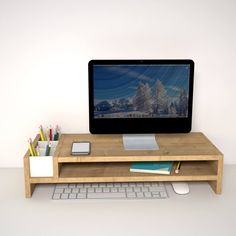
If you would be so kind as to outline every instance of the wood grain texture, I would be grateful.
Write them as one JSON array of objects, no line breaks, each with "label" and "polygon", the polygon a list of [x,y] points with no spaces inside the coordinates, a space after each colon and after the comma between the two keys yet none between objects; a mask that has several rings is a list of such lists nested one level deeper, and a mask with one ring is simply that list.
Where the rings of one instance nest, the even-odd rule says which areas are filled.
[{"label": "wood grain texture", "polygon": [[[144,161],[187,160],[218,160],[220,152],[202,133],[191,133],[189,134],[160,134],[156,135],[156,139],[160,147],[160,149],[156,151],[128,151],[124,150],[121,135],[97,135],[83,134],[79,135],[75,134],[71,134],[61,135],[60,143],[64,146],[56,153],[59,162],[109,162],[140,161]],[[71,150],[71,145],[73,141],[91,141],[91,154],[85,157],[81,156],[72,157],[70,154]]]},{"label": "wood grain texture", "polygon": [[[187,134],[160,134],[156,135],[156,139],[160,147],[158,151],[124,151],[121,135],[102,135],[80,134],[62,134],[54,154],[53,163],[54,177],[40,177],[34,178],[30,177],[29,160],[29,152],[27,152],[24,158],[24,165],[26,197],[31,197],[35,184],[42,183],[55,183],[104,182],[159,181],[208,181],[215,193],[220,194],[222,189],[223,158],[223,154],[210,142],[206,136],[201,133],[191,133]],[[170,175],[164,175],[130,172],[130,166],[132,161],[166,161],[169,160],[177,161],[182,160],[181,170],[179,174],[175,174],[173,169]],[[91,142],[91,154],[86,156],[70,156],[72,141],[87,141]],[[38,135],[34,141],[35,146],[39,139]]]},{"label": "wood grain texture", "polygon": [[91,178],[96,179],[102,178],[104,180],[109,179],[107,180],[114,179],[127,178],[127,180],[132,181],[137,177],[141,181],[145,181],[148,177],[157,180],[161,178],[163,180],[169,181],[170,177],[175,178],[183,180],[216,180],[217,178],[216,172],[212,169],[208,162],[204,161],[200,162],[184,162],[181,167],[181,171],[180,174],[175,174],[173,169],[171,175],[162,175],[156,174],[142,173],[130,172],[130,167],[131,163],[127,162],[121,163],[123,162],[115,163],[79,163],[81,164],[69,163],[63,164],[60,174],[60,178],[81,178],[86,179],[86,182],[91,180]]}]

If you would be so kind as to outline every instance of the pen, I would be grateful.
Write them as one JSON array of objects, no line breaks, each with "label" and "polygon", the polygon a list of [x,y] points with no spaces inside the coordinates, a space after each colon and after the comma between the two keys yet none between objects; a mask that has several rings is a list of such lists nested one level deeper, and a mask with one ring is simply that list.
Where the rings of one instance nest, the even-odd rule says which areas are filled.
[{"label": "pen", "polygon": [[181,165],[181,161],[178,161],[175,171],[176,174],[178,174],[180,170]]}]

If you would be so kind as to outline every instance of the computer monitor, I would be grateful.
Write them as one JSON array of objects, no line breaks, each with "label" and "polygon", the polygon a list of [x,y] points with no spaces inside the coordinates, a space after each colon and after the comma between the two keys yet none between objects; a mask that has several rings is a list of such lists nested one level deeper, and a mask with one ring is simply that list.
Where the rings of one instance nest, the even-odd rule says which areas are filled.
[{"label": "computer monitor", "polygon": [[91,134],[137,134],[160,133],[185,133],[190,132],[192,120],[193,79],[194,71],[194,61],[187,59],[182,60],[91,60],[89,63],[89,126]]}]

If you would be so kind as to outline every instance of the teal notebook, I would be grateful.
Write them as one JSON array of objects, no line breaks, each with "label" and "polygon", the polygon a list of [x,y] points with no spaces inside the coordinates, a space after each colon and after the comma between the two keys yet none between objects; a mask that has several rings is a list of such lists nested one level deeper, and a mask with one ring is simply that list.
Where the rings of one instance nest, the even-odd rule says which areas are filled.
[{"label": "teal notebook", "polygon": [[131,168],[130,166],[130,171],[133,172],[149,173],[162,174],[170,174],[173,165],[173,161],[159,161],[155,162],[138,162],[132,163]]}]

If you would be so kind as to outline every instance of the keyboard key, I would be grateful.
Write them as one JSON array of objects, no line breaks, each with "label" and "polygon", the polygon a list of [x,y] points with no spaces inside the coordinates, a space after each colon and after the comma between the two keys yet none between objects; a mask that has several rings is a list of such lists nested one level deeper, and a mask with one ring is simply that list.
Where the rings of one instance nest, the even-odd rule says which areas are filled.
[{"label": "keyboard key", "polygon": [[71,189],[69,188],[65,188],[64,191],[64,193],[71,193]]},{"label": "keyboard key", "polygon": [[136,186],[138,187],[142,187],[144,185],[141,183],[137,183]]},{"label": "keyboard key", "polygon": [[109,183],[108,182],[107,187],[114,187],[114,184],[113,183]]},{"label": "keyboard key", "polygon": [[118,192],[118,189],[116,188],[111,188],[111,192],[113,193]]},{"label": "keyboard key", "polygon": [[157,186],[159,187],[149,187],[149,191],[153,192],[154,191],[163,191],[163,187]]},{"label": "keyboard key", "polygon": [[144,187],[140,189],[142,190],[140,191],[144,192],[148,192],[148,187]]},{"label": "keyboard key", "polygon": [[69,199],[76,199],[76,194],[72,193],[70,194],[69,195]]},{"label": "keyboard key", "polygon": [[152,192],[152,196],[155,197],[160,197],[159,192]]},{"label": "keyboard key", "polygon": [[168,196],[166,192],[162,191],[160,193],[161,198],[167,198]]},{"label": "keyboard key", "polygon": [[104,199],[109,198],[107,199],[112,198],[110,199],[115,198],[126,198],[126,194],[124,193],[88,193],[87,196],[88,198],[95,199]]},{"label": "keyboard key", "polygon": [[128,187],[129,186],[128,183],[122,183],[121,186],[124,187]]},{"label": "keyboard key", "polygon": [[120,187],[119,189],[118,187],[118,192],[125,192],[125,188]]},{"label": "keyboard key", "polygon": [[86,194],[84,193],[78,193],[77,195],[77,199],[85,199],[86,198]]},{"label": "keyboard key", "polygon": [[69,188],[75,188],[76,186],[76,184],[69,184]]},{"label": "keyboard key", "polygon": [[105,183],[101,183],[97,186],[102,187],[106,187],[106,184]]},{"label": "keyboard key", "polygon": [[68,184],[58,184],[57,183],[56,188],[67,188],[68,186]]},{"label": "keyboard key", "polygon": [[88,187],[87,192],[91,192],[89,193],[94,192],[95,192],[95,189],[93,188],[89,188]]},{"label": "keyboard key", "polygon": [[72,193],[79,193],[79,189],[78,188],[74,188],[73,190],[72,188]]},{"label": "keyboard key", "polygon": [[68,199],[69,194],[68,193],[65,193],[61,194],[61,199]]},{"label": "keyboard key", "polygon": [[136,193],[132,192],[133,193],[127,193],[127,197],[130,198],[136,198]]},{"label": "keyboard key", "polygon": [[127,187],[126,190],[127,194],[129,192],[133,192],[133,188],[131,187]]},{"label": "keyboard key", "polygon": [[65,192],[64,191],[64,189],[62,188],[56,188],[54,193],[57,194]]},{"label": "keyboard key", "polygon": [[151,198],[152,196],[150,192],[144,192],[144,197],[147,198]]},{"label": "keyboard key", "polygon": [[53,198],[51,198],[55,200],[60,199],[61,195],[62,194],[56,193],[54,193]]},{"label": "keyboard key", "polygon": [[82,188],[84,185],[80,183],[81,184],[77,184],[76,187],[78,188]]},{"label": "keyboard key", "polygon": [[135,187],[134,190],[134,192],[140,192],[141,191],[140,187]]},{"label": "keyboard key", "polygon": [[102,192],[102,188],[96,188],[95,191],[97,193],[101,193]]},{"label": "keyboard key", "polygon": [[97,183],[96,183],[94,183],[90,185],[94,188],[99,186],[98,185]]},{"label": "keyboard key", "polygon": [[107,188],[103,188],[103,192],[105,193],[110,192],[110,188],[106,187]]},{"label": "keyboard key", "polygon": [[145,195],[141,192],[137,192],[137,198],[143,198],[144,196]]}]

